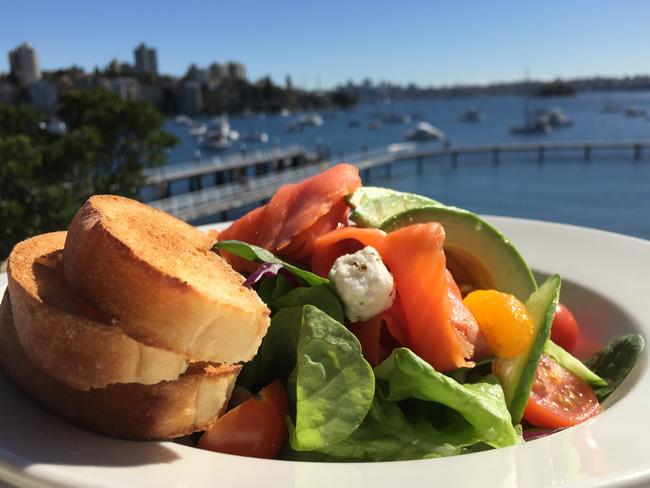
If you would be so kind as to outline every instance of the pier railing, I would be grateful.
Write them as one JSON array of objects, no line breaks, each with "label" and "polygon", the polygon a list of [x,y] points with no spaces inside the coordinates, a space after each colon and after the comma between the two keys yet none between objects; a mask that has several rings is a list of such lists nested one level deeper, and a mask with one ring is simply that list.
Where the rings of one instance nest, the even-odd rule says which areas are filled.
[{"label": "pier railing", "polygon": [[148,185],[153,185],[215,173],[235,170],[273,161],[277,161],[299,157],[310,157],[311,155],[304,146],[296,145],[268,150],[233,154],[221,157],[217,156],[211,159],[194,161],[146,169],[144,175]]},{"label": "pier railing", "polygon": [[[392,144],[386,147],[338,155],[326,161],[317,161],[313,155],[303,159],[299,166],[285,168],[280,171],[264,173],[253,177],[245,172],[245,177],[220,185],[168,197],[147,203],[185,220],[190,220],[221,213],[222,220],[226,219],[228,211],[268,199],[281,185],[298,181],[322,171],[330,165],[345,161],[356,166],[367,179],[372,168],[384,167],[388,175],[394,162],[415,160],[417,170],[422,172],[424,160],[449,160],[452,166],[458,165],[460,156],[472,154],[491,154],[493,163],[498,164],[501,154],[531,152],[537,155],[537,160],[543,163],[547,154],[555,151],[580,150],[585,161],[589,161],[594,150],[614,149],[619,150],[631,150],[633,159],[640,161],[643,149],[650,148],[650,140],[628,140],[624,141],[570,141],[488,144],[469,146],[426,147],[413,143]],[[200,175],[227,169],[240,169],[259,164],[269,164],[269,152],[260,153],[258,160],[249,158],[231,159],[227,168],[222,161]],[[291,146],[272,154],[279,159],[303,156],[309,154],[300,146]],[[169,169],[167,175],[175,177],[180,174],[188,174],[197,169],[188,164],[186,171]],[[191,174],[195,179],[198,174]]]},{"label": "pier railing", "polygon": [[281,185],[298,181],[318,173],[327,167],[327,165],[314,164],[307,166],[249,179],[244,182],[233,183],[190,192],[150,202],[148,204],[167,212],[183,220],[193,220],[209,215],[222,213],[270,198]]}]

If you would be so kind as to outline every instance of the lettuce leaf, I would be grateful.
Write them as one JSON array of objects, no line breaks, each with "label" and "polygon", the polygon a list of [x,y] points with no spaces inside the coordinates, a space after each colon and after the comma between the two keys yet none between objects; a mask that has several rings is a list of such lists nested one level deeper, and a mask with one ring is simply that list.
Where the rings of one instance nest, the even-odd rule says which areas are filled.
[{"label": "lettuce leaf", "polygon": [[288,451],[285,456],[292,459],[323,461],[381,461],[419,459],[447,456],[489,447],[502,447],[522,442],[521,433],[512,424],[504,399],[503,392],[495,378],[489,377],[478,383],[462,385],[445,375],[438,372],[408,349],[402,348],[395,350],[385,362],[375,368],[376,390],[372,405],[361,425],[344,440],[307,453]]},{"label": "lettuce leaf", "polygon": [[511,445],[518,441],[504,398],[503,391],[496,378],[489,377],[482,382],[471,384],[461,384],[447,376],[436,371],[433,367],[406,348],[400,348],[395,350],[384,362],[375,368],[377,379],[385,381],[379,385],[382,396],[385,400],[396,401],[413,398],[442,404],[458,412],[474,429],[481,441],[496,448]]}]

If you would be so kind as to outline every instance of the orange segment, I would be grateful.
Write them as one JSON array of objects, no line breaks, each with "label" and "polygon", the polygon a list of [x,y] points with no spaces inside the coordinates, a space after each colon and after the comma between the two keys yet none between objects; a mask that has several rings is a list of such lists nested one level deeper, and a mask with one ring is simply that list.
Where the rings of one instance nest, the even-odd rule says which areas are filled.
[{"label": "orange segment", "polygon": [[485,336],[492,352],[499,358],[509,358],[517,356],[527,349],[533,338],[533,326],[525,307],[517,298],[512,295],[492,290],[478,290],[471,293],[464,299],[464,303],[477,321],[481,330]]}]

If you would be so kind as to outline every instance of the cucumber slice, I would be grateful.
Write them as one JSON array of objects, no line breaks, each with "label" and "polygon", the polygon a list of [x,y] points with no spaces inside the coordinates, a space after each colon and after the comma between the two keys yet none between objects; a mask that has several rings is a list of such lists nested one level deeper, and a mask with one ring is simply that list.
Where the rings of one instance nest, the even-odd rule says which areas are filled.
[{"label": "cucumber slice", "polygon": [[606,386],[609,383],[592,371],[583,363],[561,347],[550,340],[548,340],[544,347],[544,353],[555,361],[564,368],[593,386]]},{"label": "cucumber slice", "polygon": [[553,275],[534,292],[530,296],[525,304],[528,313],[533,324],[533,341],[525,352],[514,358],[501,358],[494,361],[494,370],[501,383],[505,396],[506,403],[514,424],[520,423],[530,394],[537,367],[551,332],[551,327],[559,297],[561,281],[559,275]]}]

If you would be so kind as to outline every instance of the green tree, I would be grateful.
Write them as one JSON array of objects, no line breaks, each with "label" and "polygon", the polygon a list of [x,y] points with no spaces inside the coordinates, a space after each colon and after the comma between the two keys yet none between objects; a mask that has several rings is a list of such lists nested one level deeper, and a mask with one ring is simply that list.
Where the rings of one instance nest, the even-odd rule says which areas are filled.
[{"label": "green tree", "polygon": [[59,116],[68,126],[68,130],[63,136],[43,130],[39,114],[29,107],[13,107],[0,104],[0,259],[6,257],[15,243],[27,237],[47,231],[65,229],[79,206],[92,194],[108,193],[137,198],[139,189],[144,183],[143,169],[164,164],[166,160],[166,151],[178,142],[176,138],[162,130],[164,118],[153,106],[143,102],[123,101],[113,94],[104,90],[71,92],[61,97]]}]

